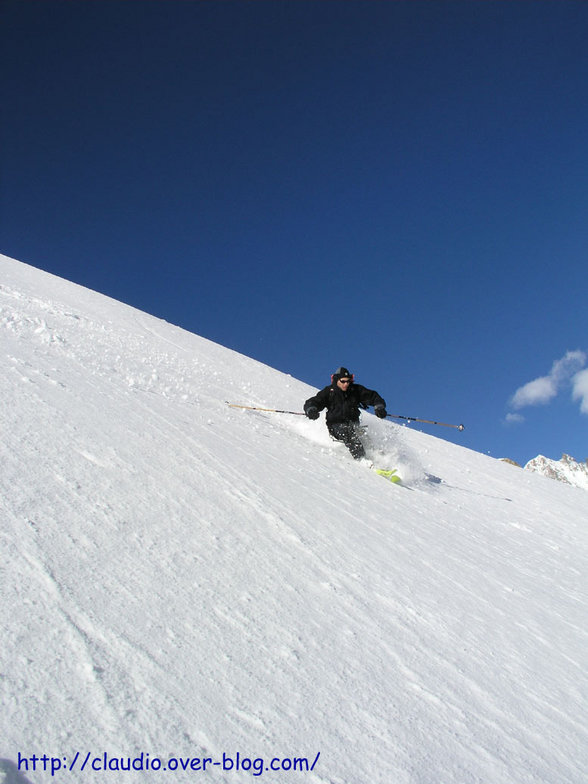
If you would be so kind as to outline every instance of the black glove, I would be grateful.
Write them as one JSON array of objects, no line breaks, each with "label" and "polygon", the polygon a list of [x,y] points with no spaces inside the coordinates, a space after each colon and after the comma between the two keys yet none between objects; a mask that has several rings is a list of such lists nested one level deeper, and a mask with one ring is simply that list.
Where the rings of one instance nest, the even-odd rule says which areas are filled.
[{"label": "black glove", "polygon": [[306,416],[310,419],[315,420],[319,418],[319,413],[318,409],[314,406],[309,406],[305,411]]},{"label": "black glove", "polygon": [[380,404],[376,406],[374,410],[375,414],[378,418],[384,418],[387,416],[387,412],[384,406]]}]

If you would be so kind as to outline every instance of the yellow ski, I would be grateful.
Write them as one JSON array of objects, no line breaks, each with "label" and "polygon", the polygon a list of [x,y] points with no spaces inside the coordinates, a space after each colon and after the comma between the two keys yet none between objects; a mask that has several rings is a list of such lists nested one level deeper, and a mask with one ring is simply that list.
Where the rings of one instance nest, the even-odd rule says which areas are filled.
[{"label": "yellow ski", "polygon": [[385,469],[375,469],[376,473],[393,483],[400,483],[401,481],[400,477],[396,473],[396,469],[389,470]]}]

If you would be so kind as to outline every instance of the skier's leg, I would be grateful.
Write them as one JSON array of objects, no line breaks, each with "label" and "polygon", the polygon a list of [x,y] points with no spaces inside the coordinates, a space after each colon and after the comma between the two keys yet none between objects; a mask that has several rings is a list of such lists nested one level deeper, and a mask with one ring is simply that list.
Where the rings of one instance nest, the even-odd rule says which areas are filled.
[{"label": "skier's leg", "polygon": [[345,423],[333,423],[328,426],[330,435],[337,440],[342,441],[349,450],[354,459],[359,459],[365,456],[365,450],[361,440],[359,430],[355,423],[351,422]]},{"label": "skier's leg", "polygon": [[349,428],[349,434],[348,439],[345,443],[354,459],[360,459],[365,457],[365,449],[360,437],[360,430],[354,423],[350,423]]}]

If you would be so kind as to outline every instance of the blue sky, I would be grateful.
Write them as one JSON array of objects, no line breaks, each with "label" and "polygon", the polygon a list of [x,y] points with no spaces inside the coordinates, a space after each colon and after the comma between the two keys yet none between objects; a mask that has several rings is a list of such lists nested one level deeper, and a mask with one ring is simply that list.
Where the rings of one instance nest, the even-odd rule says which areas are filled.
[{"label": "blue sky", "polygon": [[496,457],[507,456],[522,463],[540,453],[558,459],[564,451],[582,460],[588,457],[588,47],[588,3],[559,0],[535,2],[382,2],[367,0],[159,1],[4,0],[1,33],[1,252],[131,304],[321,388],[341,363],[387,399],[389,412],[466,425],[464,433],[432,426],[423,430]]}]

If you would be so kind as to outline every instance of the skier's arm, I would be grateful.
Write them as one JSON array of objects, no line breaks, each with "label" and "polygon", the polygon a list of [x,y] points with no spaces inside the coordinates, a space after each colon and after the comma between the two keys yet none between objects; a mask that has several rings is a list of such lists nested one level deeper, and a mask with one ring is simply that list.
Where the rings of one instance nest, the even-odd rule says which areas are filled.
[{"label": "skier's arm", "polygon": [[362,387],[360,397],[361,402],[369,406],[374,406],[376,416],[383,418],[387,416],[386,407],[386,401],[375,391]]},{"label": "skier's arm", "polygon": [[[305,401],[303,408],[304,412],[310,419],[318,417],[318,413],[326,407],[328,400],[329,387],[326,387],[314,396]],[[316,412],[316,417],[313,413]]]}]

